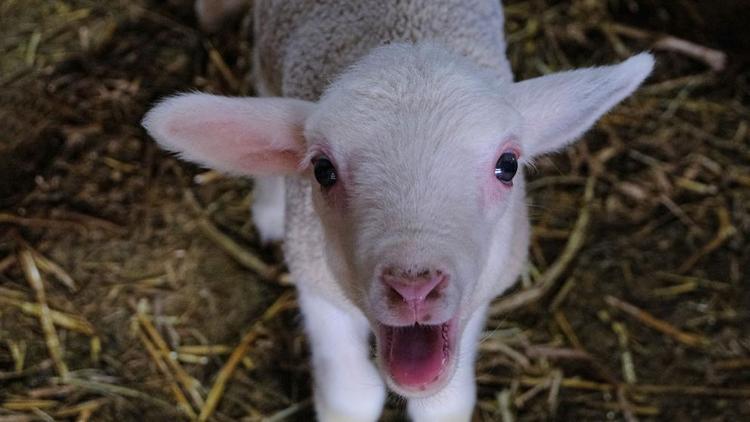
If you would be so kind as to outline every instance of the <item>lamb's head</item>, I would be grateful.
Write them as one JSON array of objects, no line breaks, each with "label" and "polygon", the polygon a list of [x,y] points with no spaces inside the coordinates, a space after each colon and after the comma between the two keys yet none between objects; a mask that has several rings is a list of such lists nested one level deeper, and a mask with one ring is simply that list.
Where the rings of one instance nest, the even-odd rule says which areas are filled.
[{"label": "lamb's head", "polygon": [[[488,73],[434,45],[394,45],[375,50],[334,82],[306,123],[307,159],[314,179],[314,205],[325,229],[329,263],[347,294],[369,318],[376,334],[380,366],[395,391],[412,396],[432,393],[451,378],[461,331],[470,314],[510,284],[512,277],[505,277],[506,286],[498,286],[502,279],[499,272],[510,266],[516,275],[525,254],[527,233],[520,233],[510,223],[516,214],[523,212],[523,176],[517,169],[525,158],[520,140],[522,117],[504,98],[502,85]],[[495,284],[493,294],[487,294],[480,282]],[[510,252],[518,252],[516,262],[509,262]]]},{"label": "lamb's head", "polygon": [[234,99],[197,94],[175,97],[160,104],[146,117],[145,126],[163,146],[208,167],[240,174],[297,174],[311,183],[314,208],[322,224],[325,238],[318,240],[341,291],[367,316],[376,335],[379,364],[394,391],[410,397],[429,395],[441,389],[453,376],[465,325],[474,312],[511,285],[525,257],[528,238],[521,167],[533,157],[563,147],[583,133],[596,119],[634,90],[650,72],[654,60],[648,55],[640,55],[618,65],[560,73],[517,83],[498,80],[492,73],[433,44],[396,44],[376,49],[335,80],[318,103],[278,98]]}]

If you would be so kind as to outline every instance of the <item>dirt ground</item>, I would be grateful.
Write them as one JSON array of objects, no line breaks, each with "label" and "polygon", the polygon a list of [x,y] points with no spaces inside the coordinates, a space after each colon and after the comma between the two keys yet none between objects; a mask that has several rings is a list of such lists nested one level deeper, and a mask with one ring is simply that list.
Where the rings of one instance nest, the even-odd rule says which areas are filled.
[{"label": "dirt ground", "polygon": [[[188,89],[251,96],[249,18],[240,19],[217,36],[198,31],[188,0],[0,0],[0,421],[146,421],[203,419],[216,420],[312,420],[308,351],[278,245],[262,247],[248,217],[253,182],[225,177],[181,162],[156,148],[138,123],[149,106],[161,96]],[[512,292],[496,301],[480,349],[477,371],[480,398],[475,421],[581,420],[750,421],[750,277],[744,269],[750,258],[750,92],[748,8],[745,2],[656,1],[652,0],[507,0],[509,54],[519,80],[566,68],[614,62],[640,50],[653,49],[658,59],[656,71],[639,92],[608,115],[573,148],[541,160],[529,173],[534,230],[529,273]],[[403,420],[402,401],[392,396],[383,420]]]}]

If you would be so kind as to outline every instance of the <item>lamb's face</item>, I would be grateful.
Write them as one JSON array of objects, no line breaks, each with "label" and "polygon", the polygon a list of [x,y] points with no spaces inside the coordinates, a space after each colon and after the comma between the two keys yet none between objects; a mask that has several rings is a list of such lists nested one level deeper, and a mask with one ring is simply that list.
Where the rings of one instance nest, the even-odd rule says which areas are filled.
[{"label": "lamb's face", "polygon": [[514,186],[522,177],[519,166],[523,152],[518,140],[520,115],[502,99],[502,92],[476,72],[427,49],[391,62],[354,69],[330,89],[306,125],[308,176],[313,186],[315,207],[324,226],[329,262],[343,289],[370,320],[376,335],[381,368],[396,391],[411,396],[432,394],[451,378],[464,325],[471,313],[492,298],[475,296],[478,280],[499,279],[486,274],[488,255],[494,242],[511,241],[511,232],[504,240],[496,237],[502,219],[509,219],[512,201],[522,202],[523,194],[514,193]]}]

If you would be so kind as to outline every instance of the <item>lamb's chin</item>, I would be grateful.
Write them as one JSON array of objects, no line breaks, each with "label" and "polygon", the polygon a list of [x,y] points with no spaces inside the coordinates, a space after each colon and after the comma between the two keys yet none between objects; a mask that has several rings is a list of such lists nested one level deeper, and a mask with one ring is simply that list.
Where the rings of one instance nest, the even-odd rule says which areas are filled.
[{"label": "lamb's chin", "polygon": [[403,327],[397,327],[380,324],[377,331],[378,359],[384,377],[392,390],[399,395],[409,398],[428,397],[440,391],[451,379],[455,371],[458,339],[456,317],[443,323],[431,325],[414,325]]}]

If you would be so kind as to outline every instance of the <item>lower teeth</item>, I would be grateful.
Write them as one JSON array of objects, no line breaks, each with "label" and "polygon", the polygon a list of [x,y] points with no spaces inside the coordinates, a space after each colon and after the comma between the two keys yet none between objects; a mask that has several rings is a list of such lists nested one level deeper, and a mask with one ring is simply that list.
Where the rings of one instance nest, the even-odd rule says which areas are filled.
[{"label": "lower teeth", "polygon": [[444,363],[447,360],[449,352],[448,328],[448,323],[442,325],[441,330],[441,334],[444,341],[442,350],[443,352],[443,359]]}]

